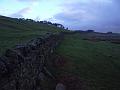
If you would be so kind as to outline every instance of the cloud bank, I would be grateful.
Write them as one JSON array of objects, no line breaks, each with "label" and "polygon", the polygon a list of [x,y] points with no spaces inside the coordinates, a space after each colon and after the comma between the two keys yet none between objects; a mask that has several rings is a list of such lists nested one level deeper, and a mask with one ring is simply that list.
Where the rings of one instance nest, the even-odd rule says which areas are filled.
[{"label": "cloud bank", "polygon": [[11,15],[12,17],[19,18],[23,18],[25,14],[28,14],[33,11],[32,10],[30,7],[25,7],[27,8],[24,8],[17,12]]},{"label": "cloud bank", "polygon": [[40,1],[38,0],[18,0],[16,1],[25,2],[31,2]]},{"label": "cloud bank", "polygon": [[67,26],[72,26],[69,28],[74,29],[94,29],[98,31],[106,32],[107,31],[120,32],[120,11],[119,13],[120,5],[120,1],[118,0],[76,0],[76,3],[75,1],[71,2],[72,3],[67,2],[60,6],[63,7],[63,11],[62,12],[55,15],[54,17],[56,20],[60,20],[64,21],[63,25],[64,24]]},{"label": "cloud bank", "polygon": [[[27,16],[31,14],[32,12],[33,14],[34,9],[33,11],[33,7],[37,6],[38,5],[38,1],[40,0],[17,0],[17,2],[23,3],[23,2],[27,3],[26,6],[26,7],[22,8],[19,10],[17,11],[19,12],[16,12],[10,15],[11,17],[20,18],[27,18]],[[29,6],[27,6],[27,5],[28,5]],[[29,18],[29,17],[28,16],[28,18]]]}]

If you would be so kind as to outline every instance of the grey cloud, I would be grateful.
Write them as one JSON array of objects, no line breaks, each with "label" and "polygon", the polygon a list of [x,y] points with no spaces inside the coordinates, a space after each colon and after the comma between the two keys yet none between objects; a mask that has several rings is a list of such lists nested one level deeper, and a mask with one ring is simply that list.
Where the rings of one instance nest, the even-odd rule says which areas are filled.
[{"label": "grey cloud", "polygon": [[[64,24],[66,24],[68,26],[72,26],[71,29],[96,29],[98,31],[102,30],[100,31],[106,32],[107,30],[120,32],[120,15],[119,11],[120,7],[120,1],[118,0],[106,0],[106,3],[105,0],[91,0],[91,1],[92,2],[88,2],[86,1],[90,1],[90,0],[85,0],[86,2],[81,2],[73,3],[65,4],[61,7],[63,7],[63,12],[60,13],[54,16],[54,18],[60,20],[64,21],[63,25]],[[100,1],[102,2],[97,2]]]},{"label": "grey cloud", "polygon": [[29,7],[25,7],[27,8],[24,8],[15,13],[14,13],[9,16],[17,18],[23,18],[24,16],[24,14],[26,14],[30,12],[31,12],[31,8]]},{"label": "grey cloud", "polygon": [[28,2],[34,2],[39,0],[18,0],[16,1]]},{"label": "grey cloud", "polygon": [[22,14],[27,13],[31,11],[31,8],[29,7],[25,7],[27,8],[24,8],[17,12]]},{"label": "grey cloud", "polygon": [[12,16],[10,17],[19,18],[24,18],[22,17],[24,16],[19,13],[15,13],[9,16]]}]

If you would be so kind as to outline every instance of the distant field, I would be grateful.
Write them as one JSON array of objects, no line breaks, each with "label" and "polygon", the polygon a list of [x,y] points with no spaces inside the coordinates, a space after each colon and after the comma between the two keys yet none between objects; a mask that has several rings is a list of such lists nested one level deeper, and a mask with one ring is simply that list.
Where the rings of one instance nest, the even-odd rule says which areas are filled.
[{"label": "distant field", "polygon": [[61,73],[67,73],[76,75],[82,79],[82,80],[86,80],[88,84],[88,90],[120,90],[120,44],[113,44],[109,42],[105,42],[103,41],[99,42],[95,42],[84,40],[82,39],[82,35],[80,34],[75,34],[71,35],[66,35],[64,40],[59,47],[58,47],[56,52],[61,56],[66,58],[67,62],[71,63],[72,64],[68,65],[67,64],[58,71],[59,70],[55,71],[58,72],[58,76]]},{"label": "distant field", "polygon": [[10,48],[17,44],[20,44],[32,39],[32,38],[39,37],[41,35],[43,35],[49,32],[54,33],[58,33],[65,30],[58,28],[57,27],[44,24],[40,23],[30,22],[23,20],[20,21],[20,20],[7,17],[1,16],[0,17],[0,53],[2,53],[8,48]]}]

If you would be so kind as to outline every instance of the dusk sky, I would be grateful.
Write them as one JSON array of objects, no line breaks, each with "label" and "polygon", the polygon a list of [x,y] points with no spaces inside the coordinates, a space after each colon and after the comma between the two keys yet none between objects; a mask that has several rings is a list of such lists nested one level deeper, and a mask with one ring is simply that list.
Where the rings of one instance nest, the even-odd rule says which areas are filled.
[{"label": "dusk sky", "polygon": [[18,18],[28,18],[36,20],[46,20],[54,22],[60,23],[69,28],[69,29],[82,30],[93,29],[96,31],[105,32],[110,31],[115,32],[119,32],[120,34],[120,0],[0,0],[0,15],[1,15]]}]

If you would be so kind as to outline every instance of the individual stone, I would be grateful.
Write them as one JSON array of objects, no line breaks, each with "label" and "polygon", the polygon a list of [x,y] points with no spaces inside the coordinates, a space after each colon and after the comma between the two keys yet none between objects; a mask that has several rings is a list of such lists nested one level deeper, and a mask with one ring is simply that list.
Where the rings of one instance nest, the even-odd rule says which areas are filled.
[{"label": "individual stone", "polygon": [[56,89],[54,90],[66,90],[65,86],[61,83],[59,83],[56,85]]},{"label": "individual stone", "polygon": [[0,77],[4,75],[2,74],[5,74],[7,71],[6,65],[5,64],[0,57]]}]

